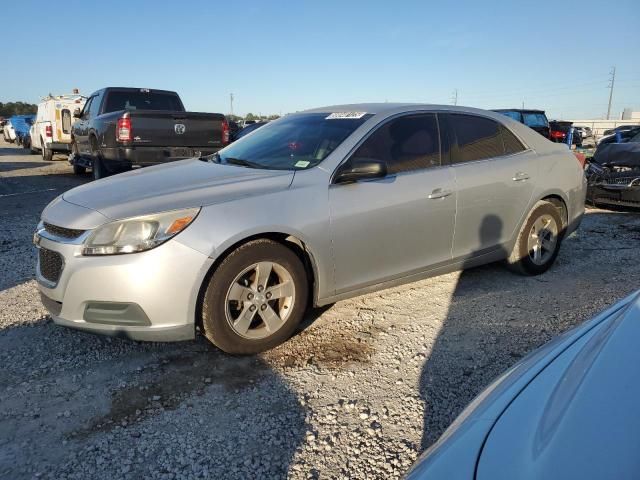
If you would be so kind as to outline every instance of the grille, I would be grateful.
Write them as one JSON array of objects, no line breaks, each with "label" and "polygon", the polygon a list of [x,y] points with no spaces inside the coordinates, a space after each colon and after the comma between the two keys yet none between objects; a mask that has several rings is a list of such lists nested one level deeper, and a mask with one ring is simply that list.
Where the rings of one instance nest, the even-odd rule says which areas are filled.
[{"label": "grille", "polygon": [[45,230],[53,235],[64,238],[71,239],[75,239],[81,235],[86,231],[82,230],[70,229],[50,224],[45,222],[44,225]]},{"label": "grille", "polygon": [[59,253],[43,248],[39,248],[39,262],[40,274],[48,281],[55,283],[59,280],[63,267],[63,258]]}]

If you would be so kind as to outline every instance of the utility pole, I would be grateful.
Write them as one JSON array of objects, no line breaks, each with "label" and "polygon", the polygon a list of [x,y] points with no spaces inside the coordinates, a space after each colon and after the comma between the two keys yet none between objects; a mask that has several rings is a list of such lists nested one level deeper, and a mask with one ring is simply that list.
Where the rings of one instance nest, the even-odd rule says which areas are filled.
[{"label": "utility pole", "polygon": [[458,91],[456,88],[452,94],[452,101],[453,105],[457,105],[458,97]]},{"label": "utility pole", "polygon": [[234,97],[233,93],[230,93],[230,116],[233,116],[233,103]]},{"label": "utility pole", "polygon": [[522,110],[524,110],[524,99],[522,102]]},{"label": "utility pole", "polygon": [[606,119],[608,120],[610,119],[610,115],[612,99],[613,92],[615,79],[616,70],[616,66],[612,67],[612,71],[610,73],[611,77],[610,79],[610,83],[608,87],[610,90],[608,105],[607,115]]}]

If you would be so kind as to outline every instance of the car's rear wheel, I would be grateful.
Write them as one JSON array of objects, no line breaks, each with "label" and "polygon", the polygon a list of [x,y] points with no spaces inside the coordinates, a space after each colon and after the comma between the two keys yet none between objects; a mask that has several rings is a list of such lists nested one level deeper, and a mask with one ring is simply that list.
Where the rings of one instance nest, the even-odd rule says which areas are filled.
[{"label": "car's rear wheel", "polygon": [[213,343],[225,352],[235,354],[254,354],[270,349],[287,340],[294,332],[306,311],[308,295],[308,281],[302,261],[292,250],[277,242],[266,239],[258,239],[244,244],[227,256],[217,268],[211,278],[204,295],[202,306],[202,326],[204,335]]},{"label": "car's rear wheel", "polygon": [[53,151],[50,149],[46,147],[46,143],[41,138],[41,151],[42,157],[44,161],[52,161],[53,155]]},{"label": "car's rear wheel", "polygon": [[539,201],[534,207],[525,221],[520,231],[512,252],[507,261],[511,269],[519,273],[527,275],[536,275],[546,272],[555,261],[558,254],[563,236],[563,224],[558,210],[551,202]]}]

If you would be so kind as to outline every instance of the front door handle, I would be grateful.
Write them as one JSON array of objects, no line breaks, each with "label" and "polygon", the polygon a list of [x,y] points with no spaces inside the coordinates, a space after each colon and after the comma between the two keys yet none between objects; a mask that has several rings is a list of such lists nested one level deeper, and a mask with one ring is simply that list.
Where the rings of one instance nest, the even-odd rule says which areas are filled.
[{"label": "front door handle", "polygon": [[530,177],[527,173],[523,172],[517,172],[512,179],[514,181],[525,181],[529,179]]},{"label": "front door handle", "polygon": [[453,192],[450,190],[444,190],[440,188],[438,188],[433,190],[431,194],[428,195],[428,199],[435,199],[444,198],[451,195]]}]

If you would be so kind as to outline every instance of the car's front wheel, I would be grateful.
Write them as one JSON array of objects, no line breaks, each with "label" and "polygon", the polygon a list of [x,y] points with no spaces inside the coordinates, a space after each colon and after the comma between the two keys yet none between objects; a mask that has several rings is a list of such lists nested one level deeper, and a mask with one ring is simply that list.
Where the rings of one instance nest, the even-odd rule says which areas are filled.
[{"label": "car's front wheel", "polygon": [[242,245],[227,256],[216,269],[209,282],[203,298],[202,309],[202,326],[204,335],[219,348],[228,353],[237,354],[254,354],[270,349],[285,341],[294,333],[306,310],[308,297],[308,282],[304,265],[295,252],[280,243],[266,239],[257,239]]},{"label": "car's front wheel", "polygon": [[513,249],[507,261],[512,270],[525,275],[538,275],[548,270],[554,262],[558,254],[563,236],[563,224],[558,210],[552,203],[545,201],[539,201],[530,212],[519,233]]}]

